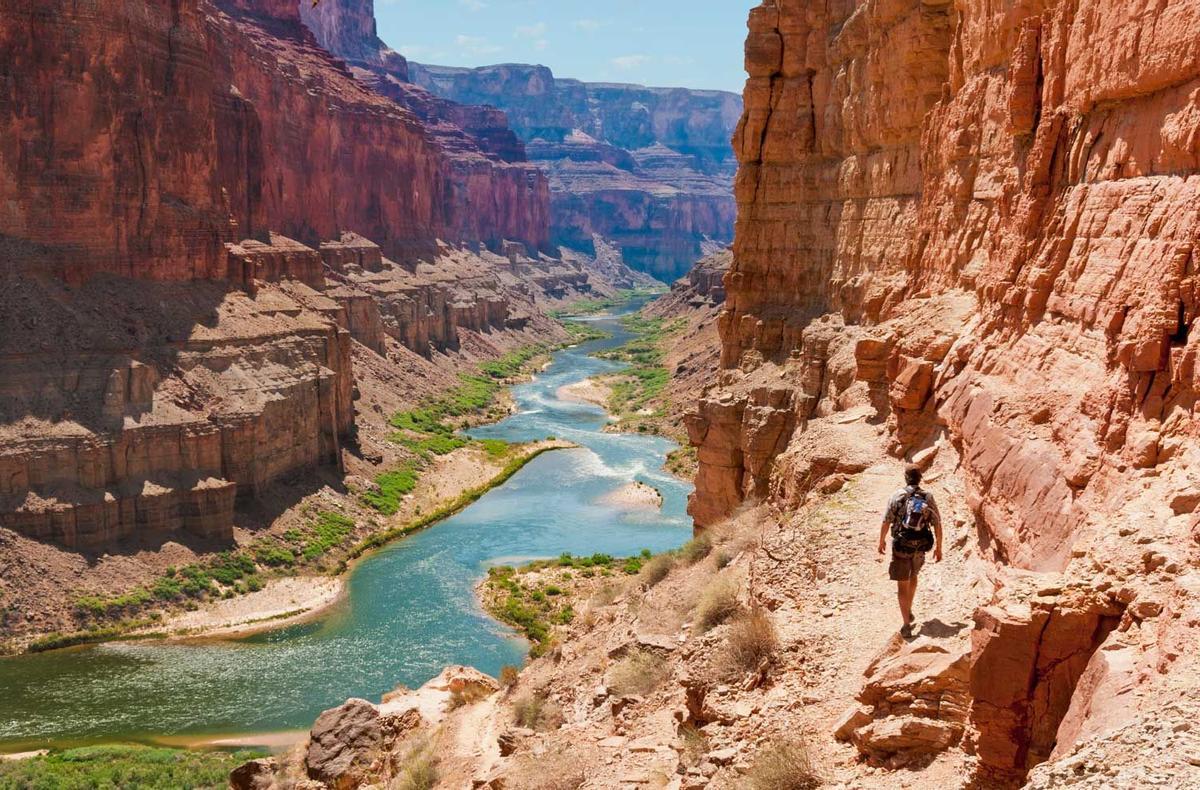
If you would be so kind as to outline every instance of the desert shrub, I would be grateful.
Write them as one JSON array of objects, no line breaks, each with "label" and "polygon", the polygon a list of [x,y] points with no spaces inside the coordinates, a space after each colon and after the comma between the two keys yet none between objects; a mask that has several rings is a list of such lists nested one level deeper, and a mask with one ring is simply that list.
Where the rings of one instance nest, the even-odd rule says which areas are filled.
[{"label": "desert shrub", "polygon": [[529,729],[546,731],[559,728],[563,720],[560,707],[548,699],[544,692],[536,692],[519,698],[513,703],[514,715],[518,725]]},{"label": "desert shrub", "polygon": [[645,562],[641,569],[641,577],[647,587],[653,587],[666,578],[674,567],[675,559],[672,554],[661,554]]},{"label": "desert shrub", "polygon": [[715,563],[718,569],[723,569],[729,565],[734,558],[735,554],[731,551],[727,549],[720,549],[715,556]]},{"label": "desert shrub", "polygon": [[290,549],[274,543],[264,543],[255,547],[254,554],[256,561],[263,566],[272,568],[289,567],[295,564],[296,560],[295,553]]},{"label": "desert shrub", "polygon": [[397,790],[432,790],[437,784],[439,777],[436,756],[429,744],[425,742],[412,747],[403,757],[399,774],[396,780],[391,786]]},{"label": "desert shrub", "polygon": [[682,743],[681,758],[684,765],[690,766],[699,765],[709,751],[709,742],[707,737],[695,724],[685,723],[679,727],[679,735]]},{"label": "desert shrub", "polygon": [[694,564],[706,558],[712,550],[713,546],[712,538],[706,533],[702,533],[687,543],[680,549],[679,554],[680,558],[685,562],[689,564]]},{"label": "desert shrub", "polygon": [[763,661],[772,657],[778,649],[779,643],[777,634],[769,614],[762,607],[756,607],[738,616],[733,622],[730,629],[727,648],[731,663],[738,670],[749,671],[758,667]]},{"label": "desert shrub", "polygon": [[351,518],[335,512],[323,511],[318,514],[303,548],[303,555],[306,561],[313,561],[329,550],[342,544],[355,528],[355,523]]},{"label": "desert shrub", "polygon": [[609,677],[609,685],[618,695],[635,695],[644,696],[652,692],[666,679],[669,669],[663,658],[649,651],[634,651],[624,658],[612,668]]},{"label": "desert shrub", "polygon": [[367,491],[362,496],[363,503],[385,515],[393,515],[398,512],[402,498],[414,490],[417,483],[418,473],[414,466],[408,465],[376,477],[377,491]]},{"label": "desert shrub", "polygon": [[614,603],[621,591],[621,587],[615,583],[607,583],[596,590],[591,599],[593,604],[601,607],[608,606]]},{"label": "desert shrub", "polygon": [[509,690],[513,688],[517,683],[519,679],[520,671],[517,667],[510,665],[506,665],[501,668],[499,676],[499,682],[504,689]]},{"label": "desert shrub", "polygon": [[749,787],[755,790],[812,790],[821,786],[821,781],[812,766],[807,749],[801,742],[793,740],[779,740],[768,745],[757,754],[748,775]]},{"label": "desert shrub", "polygon": [[469,683],[452,691],[448,703],[449,709],[453,710],[480,702],[490,696],[492,692],[485,686],[474,683]]},{"label": "desert shrub", "polygon": [[718,577],[704,589],[697,603],[695,620],[700,632],[708,631],[727,620],[738,612],[740,608],[737,597],[737,588],[729,579]]}]

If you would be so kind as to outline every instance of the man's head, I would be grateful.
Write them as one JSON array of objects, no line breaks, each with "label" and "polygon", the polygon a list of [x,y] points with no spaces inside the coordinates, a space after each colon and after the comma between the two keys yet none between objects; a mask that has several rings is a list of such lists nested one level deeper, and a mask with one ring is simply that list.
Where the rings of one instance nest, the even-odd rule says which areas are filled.
[{"label": "man's head", "polygon": [[910,465],[906,467],[904,474],[906,484],[910,486],[916,486],[920,484],[922,477],[922,471],[917,465]]}]

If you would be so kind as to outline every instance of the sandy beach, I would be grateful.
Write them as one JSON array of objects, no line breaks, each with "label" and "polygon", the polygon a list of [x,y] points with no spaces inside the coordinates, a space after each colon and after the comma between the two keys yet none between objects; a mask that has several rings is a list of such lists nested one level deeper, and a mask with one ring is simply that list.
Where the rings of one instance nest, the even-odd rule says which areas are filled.
[{"label": "sandy beach", "polygon": [[658,509],[662,507],[663,497],[658,490],[644,483],[634,481],[627,484],[618,489],[599,498],[597,502],[602,505],[625,509]]},{"label": "sandy beach", "polygon": [[155,630],[164,630],[173,638],[225,637],[244,636],[264,630],[277,628],[317,616],[337,603],[343,594],[345,586],[344,579],[325,576],[298,576],[270,580],[263,589],[233,598],[212,601],[194,611],[184,612],[169,617]]},{"label": "sandy beach", "polygon": [[588,377],[582,381],[560,387],[556,392],[556,397],[563,401],[593,404],[602,407],[607,407],[611,394],[611,388],[604,383]]}]

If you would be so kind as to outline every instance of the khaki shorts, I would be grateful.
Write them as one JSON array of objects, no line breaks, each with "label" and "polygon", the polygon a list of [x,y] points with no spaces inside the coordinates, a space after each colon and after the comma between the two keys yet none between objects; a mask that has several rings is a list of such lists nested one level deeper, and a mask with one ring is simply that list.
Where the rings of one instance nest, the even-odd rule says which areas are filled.
[{"label": "khaki shorts", "polygon": [[889,579],[896,581],[905,581],[916,579],[925,561],[925,552],[917,552],[910,554],[898,552],[893,552],[889,568]]}]

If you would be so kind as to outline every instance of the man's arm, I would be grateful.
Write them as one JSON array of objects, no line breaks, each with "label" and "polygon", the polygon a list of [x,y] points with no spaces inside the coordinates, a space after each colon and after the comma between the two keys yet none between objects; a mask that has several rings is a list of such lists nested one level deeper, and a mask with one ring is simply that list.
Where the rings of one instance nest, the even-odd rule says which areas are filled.
[{"label": "man's arm", "polygon": [[882,523],[880,530],[878,547],[878,551],[880,554],[884,554],[886,549],[886,538],[890,530],[890,525],[889,521],[885,519]]}]

